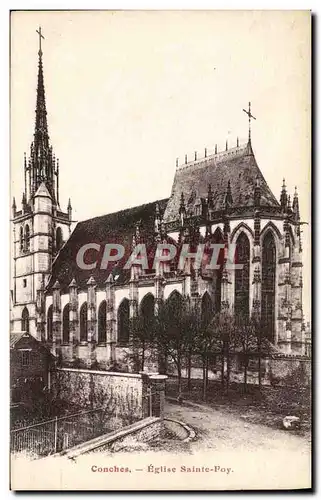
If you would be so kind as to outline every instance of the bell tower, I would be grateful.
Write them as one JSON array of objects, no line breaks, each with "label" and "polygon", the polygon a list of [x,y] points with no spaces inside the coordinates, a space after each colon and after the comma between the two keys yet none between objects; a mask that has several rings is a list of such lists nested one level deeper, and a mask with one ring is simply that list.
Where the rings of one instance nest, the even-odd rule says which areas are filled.
[{"label": "bell tower", "polygon": [[59,160],[55,157],[48,133],[47,116],[43,68],[43,55],[41,43],[44,38],[40,26],[38,31],[39,39],[37,88],[34,133],[28,160],[25,153],[23,162],[24,178],[24,191],[22,195],[21,209],[17,210],[16,202],[13,198],[12,209],[13,235],[13,280],[11,326],[14,331],[27,331],[39,338],[39,330],[37,326],[40,317],[45,311],[39,310],[39,291],[43,290],[48,276],[51,271],[52,262],[62,246],[69,236],[72,222],[72,210],[70,200],[66,212],[61,210],[59,199]]}]

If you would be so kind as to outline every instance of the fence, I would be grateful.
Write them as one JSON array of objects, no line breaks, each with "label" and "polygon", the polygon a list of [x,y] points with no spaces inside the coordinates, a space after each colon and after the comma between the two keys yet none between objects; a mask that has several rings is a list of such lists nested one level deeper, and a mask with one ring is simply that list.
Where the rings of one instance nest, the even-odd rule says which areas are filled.
[{"label": "fence", "polygon": [[17,452],[26,451],[31,452],[39,456],[43,456],[62,451],[80,443],[98,436],[109,431],[107,411],[106,407],[102,408],[96,409],[55,418],[44,422],[17,429],[11,431],[11,452]]}]

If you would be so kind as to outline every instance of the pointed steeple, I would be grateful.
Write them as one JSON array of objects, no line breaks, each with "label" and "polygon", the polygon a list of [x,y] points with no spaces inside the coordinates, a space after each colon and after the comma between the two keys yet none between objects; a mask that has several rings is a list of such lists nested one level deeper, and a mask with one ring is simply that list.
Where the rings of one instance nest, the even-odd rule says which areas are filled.
[{"label": "pointed steeple", "polygon": [[285,180],[283,177],[283,182],[281,192],[280,201],[281,207],[284,213],[286,211],[287,205],[287,194],[285,182]]},{"label": "pointed steeple", "polygon": [[28,163],[29,185],[29,191],[28,196],[32,197],[35,193],[42,182],[44,182],[54,201],[58,200],[58,186],[55,190],[55,176],[57,176],[55,155],[54,156],[50,142],[48,131],[47,116],[45,93],[44,78],[41,42],[44,38],[41,32],[41,27],[37,32],[39,36],[38,69],[36,103],[35,116],[35,124],[33,141],[30,148],[30,158]]}]

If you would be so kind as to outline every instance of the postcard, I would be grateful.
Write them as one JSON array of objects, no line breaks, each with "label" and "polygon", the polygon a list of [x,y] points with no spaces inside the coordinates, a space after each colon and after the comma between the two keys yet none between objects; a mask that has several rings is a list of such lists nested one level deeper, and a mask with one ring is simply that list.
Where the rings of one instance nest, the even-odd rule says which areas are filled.
[{"label": "postcard", "polygon": [[10,78],[11,173],[10,394],[10,489],[15,490],[219,491],[250,490],[306,490],[311,488],[311,366],[312,344],[311,305],[311,12],[305,11],[12,11],[11,16]]}]

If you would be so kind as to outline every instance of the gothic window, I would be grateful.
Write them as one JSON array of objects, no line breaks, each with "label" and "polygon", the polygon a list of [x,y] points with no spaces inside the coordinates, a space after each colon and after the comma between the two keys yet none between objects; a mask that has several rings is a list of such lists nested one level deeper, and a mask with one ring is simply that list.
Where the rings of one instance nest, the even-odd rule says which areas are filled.
[{"label": "gothic window", "polygon": [[56,251],[58,252],[60,249],[63,243],[63,239],[62,230],[60,227],[58,227],[56,233]]},{"label": "gothic window", "polygon": [[52,342],[53,330],[53,307],[54,306],[50,305],[47,312],[47,340],[50,342]]},{"label": "gothic window", "polygon": [[[221,249],[219,255],[217,263],[220,267],[216,270],[213,270],[213,283],[215,288],[215,292],[214,307],[215,312],[219,312],[221,309],[221,287],[222,273],[224,253],[223,249]],[[218,227],[211,239],[211,244],[223,244],[224,240],[222,232]]]},{"label": "gothic window", "polygon": [[88,340],[87,315],[87,302],[83,303],[80,309],[80,342],[87,342]]},{"label": "gothic window", "polygon": [[142,327],[144,331],[145,337],[149,337],[152,335],[153,331],[154,312],[155,302],[154,296],[152,294],[148,293],[143,299],[140,306],[140,310],[142,318]]},{"label": "gothic window", "polygon": [[24,247],[24,241],[23,228],[21,225],[20,230],[20,236],[19,240],[20,252],[22,252]]},{"label": "gothic window", "polygon": [[117,315],[118,335],[118,342],[121,343],[127,343],[129,340],[129,303],[128,299],[124,299],[121,303],[118,309]]},{"label": "gothic window", "polygon": [[210,323],[212,319],[213,311],[213,306],[212,301],[208,293],[206,291],[202,298],[201,307],[201,313],[202,329],[206,329]]},{"label": "gothic window", "polygon": [[69,304],[66,304],[66,305],[63,310],[63,316],[62,320],[63,324],[63,342],[64,344],[68,344],[70,340],[70,332],[69,315],[69,311],[70,309]]},{"label": "gothic window", "polygon": [[273,235],[271,231],[268,231],[263,239],[262,258],[262,319],[265,336],[271,340],[272,342],[274,338],[275,322],[275,285],[276,263],[276,248]]},{"label": "gothic window", "polygon": [[236,244],[236,263],[243,265],[242,269],[235,269],[235,314],[239,316],[248,317],[249,313],[249,278],[250,256],[250,246],[249,239],[243,231],[237,239]]},{"label": "gothic window", "polygon": [[30,229],[28,223],[25,227],[25,251],[29,251],[30,249]]},{"label": "gothic window", "polygon": [[29,333],[29,313],[27,308],[25,307],[22,312],[21,329],[26,332]]},{"label": "gothic window", "polygon": [[98,310],[98,343],[105,343],[106,341],[106,302],[105,300],[101,302],[101,303]]},{"label": "gothic window", "polygon": [[169,334],[175,336],[180,334],[181,323],[182,313],[182,297],[180,293],[175,290],[170,295],[166,302],[165,306],[166,316],[166,320],[169,330]]}]

